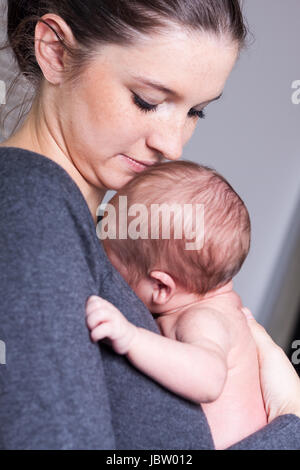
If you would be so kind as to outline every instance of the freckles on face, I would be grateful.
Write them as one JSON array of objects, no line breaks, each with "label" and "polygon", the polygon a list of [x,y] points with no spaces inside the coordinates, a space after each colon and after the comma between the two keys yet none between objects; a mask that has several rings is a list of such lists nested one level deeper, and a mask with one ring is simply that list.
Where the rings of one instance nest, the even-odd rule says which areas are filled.
[{"label": "freckles on face", "polygon": [[[68,96],[68,100],[63,103],[65,112],[68,116],[65,132],[73,161],[80,173],[94,186],[115,189],[119,189],[134,176],[135,172],[120,159],[120,154],[125,154],[141,162],[154,162],[160,156],[170,159],[180,158],[184,144],[190,139],[198,119],[191,115],[191,111],[200,111],[220,94],[237,57],[237,46],[224,39],[201,33],[190,34],[174,29],[167,34],[144,37],[133,46],[123,46],[112,44],[101,46]],[[143,101],[155,107],[151,112],[142,111],[133,100],[134,95],[138,95]],[[170,93],[146,84],[142,79],[162,84],[173,92]]]},{"label": "freckles on face", "polygon": [[95,185],[113,189],[117,189],[123,186],[134,174],[119,167],[116,155],[127,152],[139,139],[143,132],[144,121],[136,119],[133,115],[136,111],[130,98],[129,90],[117,83],[116,77],[109,66],[105,61],[97,60],[92,63],[85,72],[84,77],[74,89],[71,97],[68,101],[70,105],[69,113],[74,116],[68,129],[72,157],[77,168],[84,177]]},{"label": "freckles on face", "polygon": [[117,84],[114,76],[110,69],[110,67],[100,61],[95,61],[89,67],[84,77],[84,80],[79,89],[74,104],[77,108],[76,114],[80,116],[80,124],[89,138],[95,151],[100,150],[98,146],[101,146],[104,154],[108,157],[113,155],[115,150],[122,145],[123,141],[134,141],[138,133],[136,123],[129,119],[131,104],[121,87]]}]

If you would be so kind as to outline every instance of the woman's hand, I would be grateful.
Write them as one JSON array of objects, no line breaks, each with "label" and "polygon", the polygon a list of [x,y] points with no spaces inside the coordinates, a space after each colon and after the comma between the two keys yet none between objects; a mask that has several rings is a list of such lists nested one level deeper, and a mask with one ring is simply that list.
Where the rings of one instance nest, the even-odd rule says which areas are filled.
[{"label": "woman's hand", "polygon": [[122,313],[112,304],[108,301],[100,297],[92,296],[87,300],[86,311],[86,322],[88,327],[91,331],[91,339],[95,342],[104,339],[104,341],[112,347],[117,354],[127,354],[130,348],[131,343],[137,332],[137,327],[128,321]]},{"label": "woman's hand", "polygon": [[288,414],[292,414],[297,415],[300,419],[300,380],[293,366],[284,352],[271,338],[263,327],[256,321],[251,313],[247,308],[242,308],[247,318],[248,323],[257,346],[259,364],[260,368],[260,378],[263,397],[268,418],[268,422],[281,415]]}]

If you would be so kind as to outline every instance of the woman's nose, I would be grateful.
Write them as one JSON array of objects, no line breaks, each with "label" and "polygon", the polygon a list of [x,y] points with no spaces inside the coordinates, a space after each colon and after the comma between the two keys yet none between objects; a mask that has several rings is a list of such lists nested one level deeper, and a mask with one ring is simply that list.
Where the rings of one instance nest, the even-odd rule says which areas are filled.
[{"label": "woman's nose", "polygon": [[148,147],[150,147],[160,154],[166,159],[171,160],[177,160],[181,157],[185,141],[184,130],[184,125],[159,125],[152,129],[148,135],[147,142]]}]

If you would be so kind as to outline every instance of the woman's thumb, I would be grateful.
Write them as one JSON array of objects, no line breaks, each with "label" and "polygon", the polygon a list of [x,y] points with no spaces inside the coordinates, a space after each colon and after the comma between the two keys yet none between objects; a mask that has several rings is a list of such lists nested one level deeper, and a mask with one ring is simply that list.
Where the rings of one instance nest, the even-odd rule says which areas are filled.
[{"label": "woman's thumb", "polygon": [[245,315],[247,319],[254,319],[254,317],[251,312],[247,307],[243,307],[242,310]]},{"label": "woman's thumb", "polygon": [[266,331],[264,327],[258,323],[249,309],[243,306],[242,310],[245,315],[247,319],[247,322],[260,354],[262,354],[267,351],[272,343],[273,347],[275,344],[272,339]]}]

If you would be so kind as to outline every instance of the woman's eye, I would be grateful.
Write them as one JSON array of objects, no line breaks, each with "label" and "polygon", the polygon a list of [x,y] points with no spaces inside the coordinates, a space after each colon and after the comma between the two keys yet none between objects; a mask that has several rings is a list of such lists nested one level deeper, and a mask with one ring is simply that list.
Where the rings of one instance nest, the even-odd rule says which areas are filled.
[{"label": "woman's eye", "polygon": [[[133,96],[134,102],[142,111],[146,113],[152,111],[156,111],[158,105],[152,105],[148,103],[138,96],[137,94],[133,93]],[[191,109],[188,114],[189,117],[196,117],[201,119],[205,118],[205,114],[203,110],[198,111],[193,109]]]},{"label": "woman's eye", "polygon": [[133,96],[135,104],[143,111],[146,112],[151,111],[155,111],[158,105],[152,105],[148,103],[142,99],[137,95],[134,93],[133,92]]},{"label": "woman's eye", "polygon": [[202,110],[196,111],[198,110],[191,109],[189,113],[189,116],[192,117],[197,117],[201,119],[204,119],[206,115],[204,111]]}]

